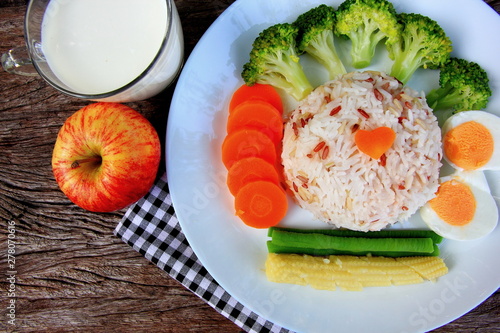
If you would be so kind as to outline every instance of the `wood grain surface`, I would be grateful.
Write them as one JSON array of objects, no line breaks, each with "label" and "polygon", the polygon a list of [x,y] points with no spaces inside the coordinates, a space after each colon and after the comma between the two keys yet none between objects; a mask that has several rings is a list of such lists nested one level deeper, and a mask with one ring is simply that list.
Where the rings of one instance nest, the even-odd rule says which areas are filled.
[{"label": "wood grain surface", "polygon": [[[7,332],[200,332],[241,332],[240,328],[214,310],[204,302],[112,234],[124,211],[107,214],[91,213],[76,207],[60,192],[51,172],[51,153],[59,129],[67,117],[89,103],[59,94],[39,78],[12,75],[0,70],[0,274],[0,332]],[[202,1],[189,0],[176,0],[176,4],[183,24],[187,57],[208,27],[233,1],[227,0]],[[500,295],[498,291],[483,303],[467,314],[433,332],[500,332]],[[26,1],[12,0],[0,0],[0,54],[23,42],[23,23]],[[143,113],[153,124],[164,139],[169,102],[173,92],[173,86],[148,101],[127,104]],[[7,237],[14,228],[16,239],[15,326],[8,324],[11,285],[5,276],[9,270]],[[485,1],[500,13],[500,0]]]}]

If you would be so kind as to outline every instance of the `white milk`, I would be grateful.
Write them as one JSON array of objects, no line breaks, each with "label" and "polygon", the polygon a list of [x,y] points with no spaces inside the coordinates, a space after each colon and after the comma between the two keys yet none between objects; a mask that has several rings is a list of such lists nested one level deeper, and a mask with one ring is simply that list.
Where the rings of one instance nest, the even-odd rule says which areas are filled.
[{"label": "white milk", "polygon": [[[44,15],[42,27],[42,50],[49,66],[59,80],[71,90],[78,93],[92,95],[106,93],[123,87],[141,75],[153,61],[161,48],[169,25],[166,0],[51,0]],[[120,95],[106,99],[121,102],[149,98],[162,90],[175,78],[181,65],[183,53],[183,40],[180,22],[175,6],[172,1],[172,23],[167,43],[160,55],[157,63],[142,80]]]}]

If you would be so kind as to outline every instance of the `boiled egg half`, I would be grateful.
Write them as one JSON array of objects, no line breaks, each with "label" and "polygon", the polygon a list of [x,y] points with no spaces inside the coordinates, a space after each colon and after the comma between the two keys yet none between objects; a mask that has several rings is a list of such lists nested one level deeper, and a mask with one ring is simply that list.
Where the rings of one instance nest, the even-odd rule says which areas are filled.
[{"label": "boiled egg half", "polygon": [[487,235],[494,230],[498,222],[499,213],[496,203],[490,192],[487,180],[482,171],[456,171],[454,174],[440,179],[440,186],[435,197],[425,204],[420,210],[420,215],[429,228],[445,238],[456,240],[471,240],[478,239]]},{"label": "boiled egg half", "polygon": [[447,119],[442,128],[443,138],[443,146],[444,158],[450,165],[459,170],[500,170],[500,117],[484,111],[464,111],[456,114]]}]

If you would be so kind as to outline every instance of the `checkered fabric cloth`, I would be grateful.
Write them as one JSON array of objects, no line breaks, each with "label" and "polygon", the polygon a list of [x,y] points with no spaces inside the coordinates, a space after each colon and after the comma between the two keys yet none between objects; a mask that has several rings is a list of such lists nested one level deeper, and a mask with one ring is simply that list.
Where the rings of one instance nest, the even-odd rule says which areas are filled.
[{"label": "checkered fabric cloth", "polygon": [[198,259],[188,243],[176,217],[169,192],[166,176],[165,174],[152,188],[147,195],[129,208],[123,218],[114,231],[115,235],[119,237],[142,255],[205,301],[216,310],[247,332],[289,332],[289,331],[257,315],[237,301],[218,284]]}]

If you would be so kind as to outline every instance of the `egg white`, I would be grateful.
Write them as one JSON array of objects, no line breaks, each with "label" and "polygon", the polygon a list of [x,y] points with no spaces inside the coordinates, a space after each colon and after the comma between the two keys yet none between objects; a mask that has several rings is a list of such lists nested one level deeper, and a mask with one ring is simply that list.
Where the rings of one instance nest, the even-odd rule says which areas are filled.
[{"label": "egg white", "polygon": [[[442,128],[443,139],[447,132],[459,125],[469,121],[474,121],[479,123],[486,127],[493,137],[494,145],[494,150],[491,159],[483,166],[475,170],[500,170],[500,117],[488,112],[482,111],[463,111],[456,114],[447,119]],[[449,160],[445,153],[444,159],[457,170],[463,170],[463,168],[459,167]]]},{"label": "egg white", "polygon": [[440,178],[440,184],[449,180],[454,179],[468,186],[471,190],[476,202],[476,208],[474,216],[471,222],[463,226],[455,226],[447,223],[439,217],[435,211],[431,207],[427,202],[420,210],[420,215],[429,228],[438,234],[448,239],[459,240],[473,240],[481,238],[492,232],[495,228],[498,222],[499,214],[497,205],[491,193],[485,176],[482,171],[458,171],[449,176]]}]

